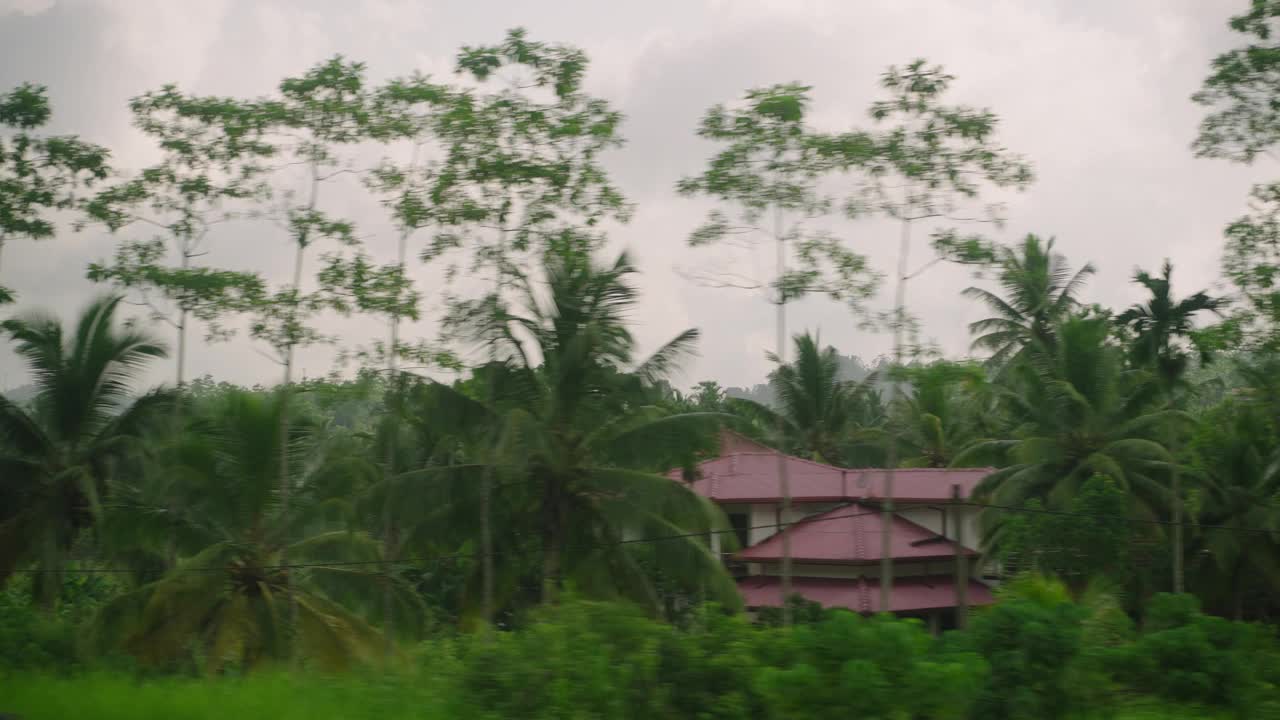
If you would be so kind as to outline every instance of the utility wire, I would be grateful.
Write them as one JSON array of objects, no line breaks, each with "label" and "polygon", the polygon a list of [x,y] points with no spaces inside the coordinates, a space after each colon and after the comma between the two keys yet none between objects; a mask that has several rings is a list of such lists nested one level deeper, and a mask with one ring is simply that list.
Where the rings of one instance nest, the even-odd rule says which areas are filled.
[{"label": "utility wire", "polygon": [[[710,529],[684,533],[617,540],[608,542],[583,544],[572,546],[576,549],[595,549],[633,544],[650,543],[705,537],[714,534],[736,533],[742,530],[778,529],[790,525],[838,520],[880,514],[876,511],[845,514],[823,518],[806,518],[790,523],[779,522],[741,528]],[[414,558],[364,560],[236,566],[239,570],[272,570],[409,564],[422,563],[441,563],[453,560],[480,557],[480,552],[461,552],[449,554]],[[85,568],[59,571],[65,574],[94,574],[133,573],[133,570],[121,568]],[[174,572],[224,572],[233,566],[227,565],[215,566],[175,568]],[[56,571],[23,570],[18,572],[33,574]],[[521,553],[493,553],[497,555]]]},{"label": "utility wire", "polygon": [[[880,515],[879,510],[818,517],[803,518],[793,522],[777,522],[739,528],[710,529],[685,533],[634,538],[572,546],[578,549],[595,549],[635,544],[663,542],[756,530],[777,530],[790,526]],[[239,567],[246,570],[275,570],[400,565],[441,564],[455,560],[482,557],[478,552],[461,552],[427,557],[278,564]],[[997,511],[1038,514],[1161,526],[1176,525],[1173,521],[1150,518],[1134,518],[1117,515],[1033,508],[974,502],[962,502],[957,505]],[[1189,529],[1218,530],[1259,534],[1280,534],[1280,530],[1227,525],[1201,524],[1183,521],[1181,525]],[[59,571],[64,574],[127,574],[135,571],[122,568],[86,568]],[[226,572],[231,566],[177,567],[176,572]],[[56,571],[20,570],[24,573],[35,574]],[[511,555],[524,554],[507,552],[493,555]]]}]

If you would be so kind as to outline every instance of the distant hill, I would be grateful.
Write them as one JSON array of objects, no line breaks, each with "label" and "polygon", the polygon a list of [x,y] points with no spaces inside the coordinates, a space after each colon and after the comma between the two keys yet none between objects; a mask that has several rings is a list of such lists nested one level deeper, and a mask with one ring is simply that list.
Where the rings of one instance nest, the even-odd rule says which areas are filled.
[{"label": "distant hill", "polygon": [[[849,356],[839,355],[841,379],[846,381],[861,382],[874,372],[882,371],[890,366],[889,358],[878,357],[874,365],[869,365],[858,356]],[[729,387],[725,389],[726,396],[751,400],[772,407],[776,401],[772,388],[766,382],[754,385],[749,388]],[[882,372],[874,384],[887,394],[889,385]]]},{"label": "distant hill", "polygon": [[36,396],[37,390],[37,386],[28,384],[4,391],[1,394],[12,403],[19,405],[23,405],[31,401]]}]

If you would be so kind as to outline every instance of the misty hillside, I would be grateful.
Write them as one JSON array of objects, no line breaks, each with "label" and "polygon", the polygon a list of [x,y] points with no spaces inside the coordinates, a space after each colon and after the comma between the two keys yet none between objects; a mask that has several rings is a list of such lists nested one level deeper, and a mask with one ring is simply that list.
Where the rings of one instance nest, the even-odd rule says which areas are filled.
[{"label": "misty hillside", "polygon": [[19,405],[24,405],[34,398],[37,392],[36,386],[29,384],[3,391],[1,394],[12,403]]},{"label": "misty hillside", "polygon": [[[866,379],[873,373],[879,373],[875,383],[883,392],[887,391],[889,384],[883,376],[885,370],[889,365],[889,358],[878,357],[874,365],[869,365],[857,356],[839,356],[842,381],[860,382]],[[774,402],[774,394],[768,383],[764,381],[749,388],[729,387],[725,390],[726,396],[751,400],[771,407]]]}]

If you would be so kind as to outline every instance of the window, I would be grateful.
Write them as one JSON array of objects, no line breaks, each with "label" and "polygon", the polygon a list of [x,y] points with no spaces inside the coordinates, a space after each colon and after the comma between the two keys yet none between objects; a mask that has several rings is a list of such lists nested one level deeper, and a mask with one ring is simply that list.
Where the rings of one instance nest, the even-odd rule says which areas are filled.
[{"label": "window", "polygon": [[740,548],[744,548],[748,546],[749,533],[750,527],[750,516],[746,513],[729,513],[728,518],[737,540]]}]

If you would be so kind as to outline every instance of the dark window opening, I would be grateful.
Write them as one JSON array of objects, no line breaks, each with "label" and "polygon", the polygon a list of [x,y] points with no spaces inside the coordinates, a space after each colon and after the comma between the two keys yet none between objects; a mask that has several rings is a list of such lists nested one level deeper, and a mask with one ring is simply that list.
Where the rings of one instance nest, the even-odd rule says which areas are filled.
[{"label": "dark window opening", "polygon": [[748,543],[750,523],[750,515],[743,513],[734,513],[727,515],[737,540],[739,548],[743,548],[747,547]]}]

